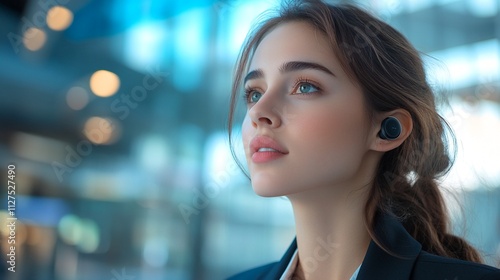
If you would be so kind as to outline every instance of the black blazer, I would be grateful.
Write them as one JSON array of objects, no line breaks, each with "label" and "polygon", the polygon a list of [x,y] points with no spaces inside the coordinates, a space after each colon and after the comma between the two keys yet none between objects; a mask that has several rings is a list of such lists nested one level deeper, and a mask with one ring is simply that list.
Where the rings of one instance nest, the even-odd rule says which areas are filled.
[{"label": "black blazer", "polygon": [[[500,280],[500,269],[481,264],[433,255],[421,249],[421,244],[413,238],[393,215],[383,214],[378,216],[376,232],[385,246],[401,257],[393,256],[385,252],[373,240],[370,244],[356,280],[463,280]],[[284,272],[297,248],[296,240],[294,240],[280,261],[246,271],[231,277],[227,280],[278,280]]]}]

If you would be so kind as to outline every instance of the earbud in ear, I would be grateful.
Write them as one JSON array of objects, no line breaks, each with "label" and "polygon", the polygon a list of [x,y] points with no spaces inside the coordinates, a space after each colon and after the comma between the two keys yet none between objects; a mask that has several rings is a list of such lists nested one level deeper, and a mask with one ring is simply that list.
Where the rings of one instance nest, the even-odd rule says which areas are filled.
[{"label": "earbud in ear", "polygon": [[381,129],[379,133],[379,137],[382,139],[390,140],[394,140],[398,138],[402,130],[401,125],[398,119],[394,117],[391,116],[384,119],[381,125]]}]

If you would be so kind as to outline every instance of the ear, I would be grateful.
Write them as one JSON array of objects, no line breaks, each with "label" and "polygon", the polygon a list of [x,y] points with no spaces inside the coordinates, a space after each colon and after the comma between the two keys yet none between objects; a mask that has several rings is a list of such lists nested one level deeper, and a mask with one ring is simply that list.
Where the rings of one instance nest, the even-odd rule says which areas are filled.
[{"label": "ear", "polygon": [[[410,114],[407,110],[403,109],[397,109],[392,111],[380,113],[377,113],[373,131],[374,135],[373,136],[373,140],[371,144],[370,149],[375,151],[382,152],[386,152],[394,149],[400,146],[408,137],[412,131],[413,127],[413,123],[412,118]],[[399,136],[395,139],[391,140],[385,139],[380,138],[379,134],[381,127],[382,121],[389,116],[394,117],[398,119],[401,125],[401,132]]]}]

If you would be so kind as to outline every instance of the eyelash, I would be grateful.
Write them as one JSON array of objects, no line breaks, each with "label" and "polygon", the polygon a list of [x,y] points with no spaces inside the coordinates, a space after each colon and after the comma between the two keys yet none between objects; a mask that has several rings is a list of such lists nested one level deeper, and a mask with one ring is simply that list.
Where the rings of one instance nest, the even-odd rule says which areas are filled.
[{"label": "eyelash", "polygon": [[259,90],[256,88],[248,87],[250,88],[245,88],[245,91],[243,95],[243,100],[248,104],[253,103],[249,101],[250,94],[253,92]]},{"label": "eyelash", "polygon": [[[317,93],[321,91],[321,89],[319,85],[315,82],[307,78],[303,77],[299,77],[295,82],[293,88],[293,92],[295,92],[301,84],[309,84],[316,88],[318,90],[314,93]],[[308,95],[313,94],[313,93],[304,93],[300,95]]]},{"label": "eyelash", "polygon": [[[294,83],[293,89],[292,92],[295,93],[295,92],[301,84],[309,84],[316,88],[317,90],[316,92],[310,93],[304,93],[300,95],[308,95],[320,92],[321,90],[317,83],[307,78],[301,77],[299,77]],[[248,104],[253,103],[249,101],[249,98],[252,92],[259,90],[258,88],[250,87],[246,87],[243,96],[244,101]]]}]

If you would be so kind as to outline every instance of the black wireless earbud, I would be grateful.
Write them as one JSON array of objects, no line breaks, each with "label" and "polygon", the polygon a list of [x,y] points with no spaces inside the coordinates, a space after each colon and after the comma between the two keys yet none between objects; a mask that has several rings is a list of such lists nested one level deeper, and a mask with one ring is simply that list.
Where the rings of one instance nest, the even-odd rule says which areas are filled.
[{"label": "black wireless earbud", "polygon": [[394,140],[398,138],[402,130],[401,125],[398,119],[394,117],[388,117],[383,120],[383,121],[381,125],[381,129],[379,133],[379,136],[381,139]]}]

